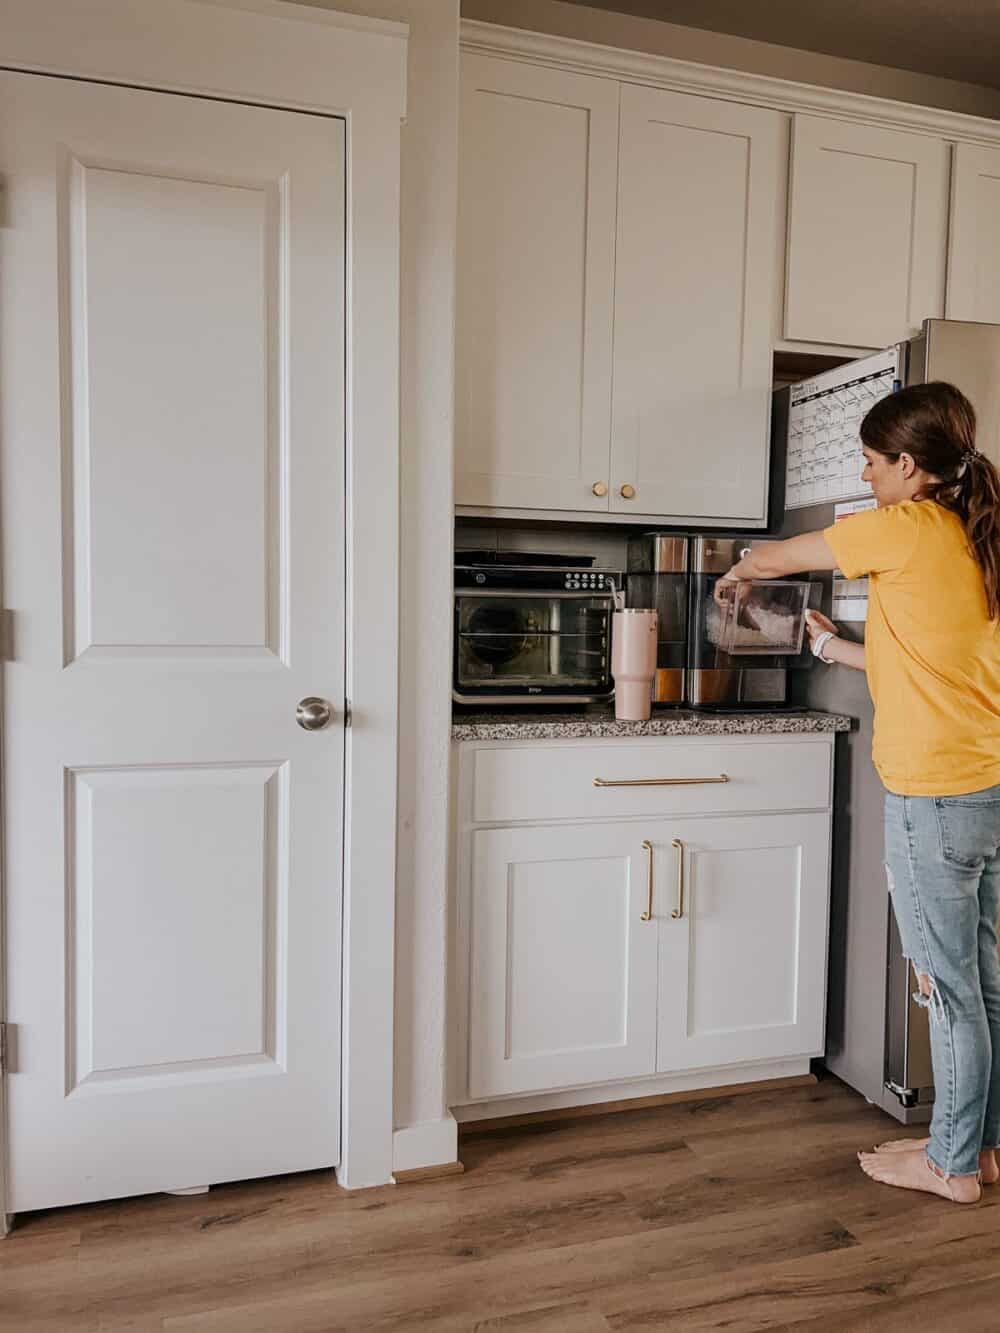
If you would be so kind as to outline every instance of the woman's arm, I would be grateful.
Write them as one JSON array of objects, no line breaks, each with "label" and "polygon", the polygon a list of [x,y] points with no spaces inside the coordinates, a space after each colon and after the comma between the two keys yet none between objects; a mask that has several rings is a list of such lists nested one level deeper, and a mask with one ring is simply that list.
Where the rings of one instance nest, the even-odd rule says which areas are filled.
[{"label": "woman's arm", "polygon": [[838,636],[828,641],[824,647],[824,655],[829,659],[834,662],[856,670],[864,671],[866,666],[865,651],[865,644],[842,639]]},{"label": "woman's arm", "polygon": [[770,579],[803,572],[832,570],[837,567],[837,561],[822,531],[803,534],[783,541],[761,543],[756,546],[723,577],[727,580]]},{"label": "woman's arm", "polygon": [[[821,530],[777,542],[763,543],[755,547],[718,582],[756,579],[771,579],[804,572],[837,569],[837,561]],[[821,633],[828,631],[836,635],[824,644],[824,656],[833,662],[858,670],[865,670],[865,645],[840,638],[834,623],[816,612],[807,612],[807,628],[812,642]],[[717,584],[717,595],[726,596],[719,589]]]}]

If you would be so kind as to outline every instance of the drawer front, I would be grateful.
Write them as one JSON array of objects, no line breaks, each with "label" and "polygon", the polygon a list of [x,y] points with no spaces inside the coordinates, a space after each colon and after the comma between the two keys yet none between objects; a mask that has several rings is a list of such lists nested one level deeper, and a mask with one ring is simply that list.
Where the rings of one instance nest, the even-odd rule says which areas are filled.
[{"label": "drawer front", "polygon": [[555,746],[534,743],[523,746],[477,748],[473,755],[471,818],[475,823],[614,818],[630,816],[825,809],[831,804],[832,745],[825,739],[802,743],[755,741],[737,744],[671,739],[649,743],[602,741],[591,745]]}]

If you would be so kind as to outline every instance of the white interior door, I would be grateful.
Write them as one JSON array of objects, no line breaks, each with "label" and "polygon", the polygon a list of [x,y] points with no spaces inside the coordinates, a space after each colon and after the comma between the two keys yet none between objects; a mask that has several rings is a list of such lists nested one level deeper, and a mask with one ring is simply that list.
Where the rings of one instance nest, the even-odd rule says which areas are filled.
[{"label": "white interior door", "polygon": [[[24,74],[0,74],[0,165],[6,190],[1,262],[3,596],[15,629],[4,698],[8,1017],[16,1032],[16,1063],[9,1079],[10,1211],[333,1165],[338,1159],[343,728],[344,130],[340,120]],[[333,723],[313,733],[296,725],[296,702],[315,694],[337,706]]]}]

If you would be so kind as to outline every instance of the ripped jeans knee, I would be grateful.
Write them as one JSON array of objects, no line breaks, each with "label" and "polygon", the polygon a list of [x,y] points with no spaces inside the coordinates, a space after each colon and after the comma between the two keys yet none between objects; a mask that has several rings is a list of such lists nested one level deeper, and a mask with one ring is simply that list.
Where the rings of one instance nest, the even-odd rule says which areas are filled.
[{"label": "ripped jeans knee", "polygon": [[933,1018],[942,1019],[944,1015],[944,1001],[936,984],[929,972],[921,972],[910,959],[917,982],[918,990],[914,992],[912,998],[917,1005],[928,1010]]},{"label": "ripped jeans knee", "polygon": [[913,923],[900,913],[895,878],[890,864],[886,861],[884,866],[889,894],[891,899],[904,953],[912,968],[919,988],[913,994],[914,1001],[921,1007],[927,1009],[939,1018],[943,1016],[943,1003],[932,976],[923,959],[918,959],[916,929]]}]

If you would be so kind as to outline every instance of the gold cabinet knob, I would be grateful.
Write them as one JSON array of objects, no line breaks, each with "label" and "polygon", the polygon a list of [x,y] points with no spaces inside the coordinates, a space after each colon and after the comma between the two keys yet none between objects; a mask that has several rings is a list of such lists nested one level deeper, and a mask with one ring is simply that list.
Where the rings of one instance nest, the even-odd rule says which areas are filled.
[{"label": "gold cabinet knob", "polygon": [[608,492],[608,487],[604,482],[598,481],[593,484],[592,489],[592,494],[596,497],[600,498],[606,496]]},{"label": "gold cabinet knob", "polygon": [[621,497],[627,500],[634,498],[636,491],[634,486],[627,483],[621,486],[620,491]]}]

